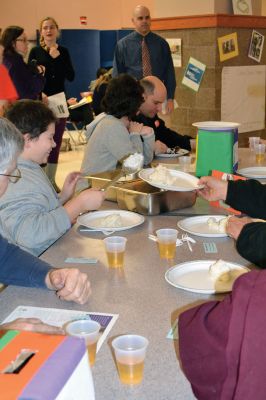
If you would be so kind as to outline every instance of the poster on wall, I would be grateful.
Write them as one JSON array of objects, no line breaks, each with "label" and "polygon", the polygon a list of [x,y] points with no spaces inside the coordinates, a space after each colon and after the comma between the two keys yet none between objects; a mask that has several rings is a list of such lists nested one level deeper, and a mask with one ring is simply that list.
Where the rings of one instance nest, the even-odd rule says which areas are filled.
[{"label": "poster on wall", "polygon": [[266,68],[264,65],[257,65],[253,66],[240,66],[226,67],[222,69],[222,82],[221,105],[221,121],[234,121],[241,124],[238,129],[238,133],[247,132],[255,132],[253,131],[264,129],[265,125],[265,90]]},{"label": "poster on wall", "polygon": [[239,55],[238,44],[237,38],[237,34],[235,31],[234,33],[223,36],[218,38],[218,45],[220,60],[222,62],[237,56]]},{"label": "poster on wall", "polygon": [[195,91],[198,91],[200,86],[201,81],[206,68],[206,65],[197,60],[190,56],[182,82],[182,84],[183,84],[188,87]]},{"label": "poster on wall", "polygon": [[165,40],[168,42],[170,49],[174,67],[181,67],[182,65],[182,56],[181,43],[181,39],[177,39],[171,38]]},{"label": "poster on wall", "polygon": [[263,35],[258,32],[254,30],[253,29],[252,34],[249,48],[248,57],[258,62],[260,62],[262,54],[264,43],[264,35]]},{"label": "poster on wall", "polygon": [[234,14],[239,15],[252,15],[252,5],[251,0],[232,0],[233,10]]}]

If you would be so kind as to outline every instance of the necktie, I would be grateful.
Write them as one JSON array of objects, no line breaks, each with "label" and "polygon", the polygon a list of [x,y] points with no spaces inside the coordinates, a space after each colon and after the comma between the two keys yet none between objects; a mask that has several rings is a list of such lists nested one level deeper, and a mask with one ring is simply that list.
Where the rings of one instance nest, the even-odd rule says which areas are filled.
[{"label": "necktie", "polygon": [[149,50],[146,43],[145,38],[143,37],[141,45],[142,53],[142,63],[143,73],[143,77],[147,76],[152,75],[152,70],[151,66]]}]

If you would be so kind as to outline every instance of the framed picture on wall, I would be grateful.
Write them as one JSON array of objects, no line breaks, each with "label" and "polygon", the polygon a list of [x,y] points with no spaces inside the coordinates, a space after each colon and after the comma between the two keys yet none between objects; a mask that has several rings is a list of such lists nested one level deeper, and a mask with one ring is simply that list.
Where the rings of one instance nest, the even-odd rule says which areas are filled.
[{"label": "framed picture on wall", "polygon": [[218,46],[219,50],[220,60],[222,62],[234,57],[238,56],[239,52],[238,47],[237,34],[235,31],[234,33],[220,37],[218,39]]},{"label": "framed picture on wall", "polygon": [[181,67],[182,65],[182,60],[181,43],[181,39],[179,38],[173,39],[175,38],[166,38],[166,40],[168,43],[170,48],[171,54],[173,61],[174,67]]},{"label": "framed picture on wall", "polygon": [[248,57],[258,62],[260,62],[262,54],[264,43],[264,35],[263,35],[258,32],[254,30],[253,29],[252,34],[249,48]]},{"label": "framed picture on wall", "polygon": [[252,5],[251,0],[232,0],[233,10],[234,14],[239,15],[252,15]]}]

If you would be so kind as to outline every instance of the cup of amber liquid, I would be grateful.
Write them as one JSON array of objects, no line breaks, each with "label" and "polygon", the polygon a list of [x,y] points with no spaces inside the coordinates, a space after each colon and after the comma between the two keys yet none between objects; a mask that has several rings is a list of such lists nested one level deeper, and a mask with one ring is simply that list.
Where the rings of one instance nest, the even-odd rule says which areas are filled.
[{"label": "cup of amber liquid", "polygon": [[95,362],[97,345],[97,342],[99,338],[101,325],[97,322],[92,320],[86,319],[78,320],[68,323],[65,329],[67,334],[71,336],[75,336],[84,339],[86,344],[90,365],[93,366]]},{"label": "cup of amber liquid", "polygon": [[129,335],[123,335],[116,338],[112,341],[112,346],[114,350],[116,362],[120,380],[122,383],[132,385],[141,383],[143,378],[144,364],[144,360],[146,355],[146,351],[149,341],[144,337],[139,335],[131,334]]},{"label": "cup of amber liquid", "polygon": [[125,251],[127,239],[125,237],[119,236],[112,236],[104,239],[103,241],[105,245],[105,248],[109,267],[112,268],[122,268],[124,265]]},{"label": "cup of amber liquid", "polygon": [[160,258],[165,259],[172,259],[175,257],[176,249],[176,243],[178,231],[175,229],[160,229],[156,231],[156,233],[158,242]]},{"label": "cup of amber liquid", "polygon": [[265,157],[265,144],[255,144],[254,147],[255,156],[256,160],[256,163],[260,164],[264,161]]}]

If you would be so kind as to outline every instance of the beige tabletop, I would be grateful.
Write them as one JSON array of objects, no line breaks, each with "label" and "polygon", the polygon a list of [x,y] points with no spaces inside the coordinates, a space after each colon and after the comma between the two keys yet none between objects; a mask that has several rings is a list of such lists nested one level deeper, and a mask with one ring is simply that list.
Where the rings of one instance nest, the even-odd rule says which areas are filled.
[{"label": "beige tabletop", "polygon": [[[82,306],[58,300],[55,294],[46,290],[10,286],[0,294],[0,320],[4,319],[17,305],[27,305],[119,314],[119,317],[106,340],[97,355],[96,363],[93,369],[93,375],[97,400],[190,400],[194,398],[189,384],[181,371],[178,359],[178,341],[165,338],[180,312],[196,304],[213,299],[221,299],[223,296],[194,293],[175,288],[167,283],[164,276],[169,267],[184,261],[203,259],[215,260],[220,258],[246,266],[250,264],[236,252],[233,239],[228,237],[220,238],[194,237],[196,242],[191,253],[185,244],[177,248],[175,259],[171,262],[160,260],[156,243],[148,239],[148,233],[154,234],[156,229],[165,227],[176,228],[177,221],[184,217],[173,215],[160,215],[145,218],[145,222],[139,226],[119,233],[128,239],[125,266],[122,270],[112,270],[107,267],[107,262],[102,240],[104,235],[98,232],[80,232],[80,228],[76,225],[45,252],[41,258],[57,267],[78,266],[73,264],[65,264],[64,260],[68,257],[96,257],[99,263],[91,265],[79,265],[79,269],[87,273],[91,282],[93,291],[88,303]],[[146,336],[150,342],[145,363],[144,380],[139,386],[131,387],[120,384],[110,347],[110,342],[113,337],[126,333],[135,333]],[[216,243],[217,253],[205,253],[204,243]],[[116,208],[116,203],[105,202],[104,209]]]}]

